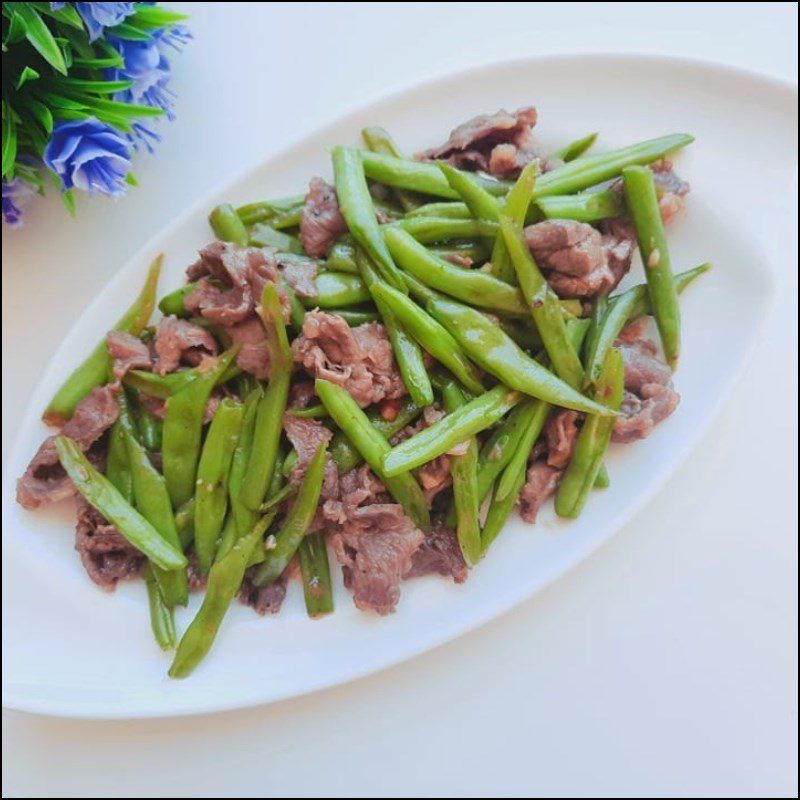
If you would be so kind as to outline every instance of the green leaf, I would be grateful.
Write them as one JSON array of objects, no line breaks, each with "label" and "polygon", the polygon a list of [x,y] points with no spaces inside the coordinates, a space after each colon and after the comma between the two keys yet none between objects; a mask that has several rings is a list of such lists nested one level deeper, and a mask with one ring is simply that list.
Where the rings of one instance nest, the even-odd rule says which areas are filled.
[{"label": "green leaf", "polygon": [[163,115],[163,109],[143,105],[131,104],[90,96],[83,94],[68,92],[62,85],[61,92],[74,100],[82,103],[86,107],[98,112],[102,110],[111,112],[126,118],[154,117]]},{"label": "green leaf", "polygon": [[2,176],[5,178],[13,176],[14,167],[17,153],[17,137],[16,126],[11,118],[11,114],[4,114],[2,121]]},{"label": "green leaf", "polygon": [[76,211],[74,195],[72,189],[71,189],[61,193],[61,199],[70,215],[74,218],[76,215]]},{"label": "green leaf", "polygon": [[76,79],[71,77],[67,79],[53,79],[51,82],[54,88],[82,92],[89,92],[99,94],[113,94],[131,87],[134,81],[97,81]]},{"label": "green leaf", "polygon": [[35,99],[31,98],[27,101],[28,105],[28,110],[48,136],[52,133],[53,123],[53,117],[49,108],[43,103]]},{"label": "green leaf", "polygon": [[27,28],[23,19],[19,14],[13,13],[10,18],[9,28],[5,40],[5,44],[15,44],[25,40],[27,33]]},{"label": "green leaf", "polygon": [[97,69],[110,68],[119,68],[124,66],[124,61],[118,53],[116,56],[104,58],[73,58],[73,65]]},{"label": "green leaf", "polygon": [[50,3],[43,2],[28,3],[41,13],[53,18],[71,27],[81,30],[83,29],[83,21],[75,8],[70,4],[65,5],[63,8],[55,11],[51,9]]},{"label": "green leaf", "polygon": [[121,23],[118,25],[110,28],[106,28],[104,36],[111,35],[123,39],[138,41],[147,41],[152,38],[150,34],[138,28],[126,23]]},{"label": "green leaf", "polygon": [[66,75],[67,69],[63,54],[60,48],[49,29],[37,12],[31,7],[24,3],[14,3],[14,9],[22,18],[26,27],[26,37],[29,42],[50,65],[59,72]]},{"label": "green leaf", "polygon": [[134,14],[126,19],[126,23],[138,25],[147,29],[152,29],[170,26],[187,19],[187,15],[174,12],[168,10],[157,6],[139,6]]},{"label": "green leaf", "polygon": [[16,89],[18,90],[28,81],[32,81],[38,79],[40,76],[38,72],[29,66],[25,66],[25,67],[20,75],[16,84]]}]

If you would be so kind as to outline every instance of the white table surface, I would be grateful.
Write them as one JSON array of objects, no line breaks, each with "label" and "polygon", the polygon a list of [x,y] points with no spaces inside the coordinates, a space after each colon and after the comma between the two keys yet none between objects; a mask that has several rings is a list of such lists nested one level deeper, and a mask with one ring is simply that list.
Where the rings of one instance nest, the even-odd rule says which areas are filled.
[{"label": "white table surface", "polygon": [[[355,683],[268,707],[181,720],[91,723],[3,712],[3,796],[461,796],[593,796],[682,795],[791,796],[797,793],[797,401],[797,298],[796,273],[790,275],[736,395],[681,472],[616,538],[550,589],[488,626],[412,661]],[[41,368],[94,291],[131,252],[192,200],[293,138],[391,89],[474,64],[537,53],[604,51],[688,55],[741,66],[797,81],[797,12],[795,3],[693,4],[308,4],[174,4],[191,14],[195,41],[175,63],[179,121],[167,128],[156,158],[141,157],[136,169],[141,186],[120,203],[79,203],[78,221],[66,219],[52,196],[30,213],[27,228],[3,237],[3,451],[4,457]],[[796,208],[786,210],[786,264],[796,265]]]}]

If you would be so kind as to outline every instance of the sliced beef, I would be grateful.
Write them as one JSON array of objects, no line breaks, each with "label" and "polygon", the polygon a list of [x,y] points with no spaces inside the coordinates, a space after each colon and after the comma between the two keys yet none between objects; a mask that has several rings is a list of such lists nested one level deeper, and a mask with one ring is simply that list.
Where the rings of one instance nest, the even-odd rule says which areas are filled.
[{"label": "sliced beef", "polygon": [[690,189],[689,183],[681,179],[673,170],[672,162],[663,159],[651,166],[655,183],[662,193],[659,199],[659,206],[662,218],[665,224],[670,223],[685,207],[685,197]]},{"label": "sliced beef", "polygon": [[547,446],[547,464],[558,469],[563,469],[570,463],[579,432],[578,423],[579,415],[576,411],[561,409],[551,415],[547,421],[545,431]]},{"label": "sliced beef", "polygon": [[112,330],[106,335],[106,345],[109,356],[112,361],[112,370],[115,377],[120,381],[132,369],[144,369],[149,370],[151,366],[151,357],[148,345],[138,338],[127,332]]},{"label": "sliced beef", "polygon": [[[283,419],[283,427],[289,440],[297,453],[297,461],[291,470],[290,481],[293,486],[298,487],[302,480],[312,459],[321,444],[329,442],[332,438],[332,432],[317,420],[300,418],[286,412]],[[338,494],[338,471],[329,454],[326,454],[326,463],[321,497],[326,498],[336,498]]]},{"label": "sliced beef", "polygon": [[452,480],[450,460],[448,454],[444,454],[431,461],[424,465],[420,470],[418,476],[419,482],[423,489],[426,501],[430,506],[436,496],[452,484]]},{"label": "sliced beef", "polygon": [[197,325],[173,316],[166,316],[159,321],[153,346],[157,359],[153,371],[161,375],[175,371],[182,362],[192,365],[198,365],[204,356],[216,356],[218,351],[217,345],[211,333]]},{"label": "sliced beef", "polygon": [[236,360],[237,365],[244,371],[249,373],[260,380],[266,380],[269,376],[269,354],[267,348],[266,332],[261,321],[258,317],[253,316],[233,325],[225,326],[224,330],[230,336],[232,343],[240,345]]},{"label": "sliced beef", "polygon": [[528,469],[526,481],[519,495],[518,506],[521,517],[528,523],[534,523],[539,510],[545,501],[555,493],[564,470],[551,466],[544,460],[536,460]]},{"label": "sliced beef", "polygon": [[311,180],[300,223],[300,239],[305,252],[312,257],[325,257],[328,251],[337,238],[347,231],[347,225],[341,213],[335,189],[321,178],[316,177]]},{"label": "sliced beef", "polygon": [[548,283],[560,297],[592,297],[612,291],[629,269],[634,249],[635,239],[624,236],[621,229],[602,233],[588,224],[570,220],[549,220],[526,227],[525,232],[526,242],[538,264],[547,274]]},{"label": "sliced beef", "polygon": [[255,305],[259,300],[266,282],[276,283],[285,319],[289,316],[290,306],[288,297],[280,285],[280,274],[273,250],[265,248],[241,247],[217,240],[201,250],[199,260],[186,271],[189,279],[197,282],[197,288],[184,298],[184,307],[191,313],[200,315],[220,325],[233,325],[254,314]]},{"label": "sliced beef", "polygon": [[325,499],[322,505],[322,513],[323,521],[346,527],[353,511],[361,506],[379,504],[390,502],[384,486],[367,465],[363,464],[339,476],[338,484],[338,497]]},{"label": "sliced beef", "polygon": [[108,591],[113,590],[120,579],[138,576],[145,561],[143,554],[123,537],[115,526],[111,524],[79,495],[77,501],[77,518],[75,547],[90,578],[99,586]]},{"label": "sliced beef", "polygon": [[440,524],[435,524],[412,556],[412,566],[405,578],[409,578],[435,574],[451,578],[457,583],[462,583],[467,579],[468,569],[461,552],[454,528]]},{"label": "sliced beef", "polygon": [[449,252],[444,257],[443,259],[456,266],[462,267],[467,269],[471,268],[474,262],[471,257],[460,254],[457,252]]},{"label": "sliced beef", "polygon": [[280,610],[286,595],[287,587],[287,577],[284,573],[271,583],[263,587],[256,587],[252,582],[259,565],[248,568],[238,595],[240,602],[250,607],[258,614],[262,616],[269,614],[277,614]]},{"label": "sliced beef", "polygon": [[657,349],[653,343],[644,337],[644,328],[639,321],[633,321],[621,334],[617,343],[623,358],[625,373],[625,390],[621,407],[622,415],[615,422],[611,440],[617,442],[629,442],[648,437],[655,426],[674,411],[681,398],[673,389],[672,373],[669,367],[660,357]]},{"label": "sliced beef", "polygon": [[315,298],[318,293],[315,281],[317,274],[317,265],[314,261],[298,256],[290,256],[286,254],[281,254],[276,256],[280,273],[285,281],[299,297],[308,298]]},{"label": "sliced beef", "polygon": [[[27,509],[34,509],[42,504],[56,501],[75,494],[75,489],[60,464],[55,446],[55,435],[43,442],[24,474],[17,482],[17,501]],[[96,387],[77,405],[74,415],[64,426],[61,433],[74,440],[84,452],[88,451],[116,421],[119,411],[116,396],[118,389],[113,386]]]},{"label": "sliced beef", "polygon": [[316,398],[314,382],[306,380],[300,380],[292,385],[289,396],[288,407],[291,409],[303,409],[307,408],[316,402]]},{"label": "sliced beef", "polygon": [[425,160],[444,160],[462,169],[482,170],[501,177],[512,178],[517,176],[522,168],[537,156],[533,146],[531,130],[536,123],[537,115],[535,107],[520,108],[512,114],[502,109],[494,114],[477,116],[456,127],[443,145],[418,154],[417,158]]},{"label": "sliced beef", "polygon": [[392,613],[395,609],[400,596],[400,581],[412,570],[412,556],[422,543],[424,535],[405,515],[401,506],[397,504],[374,504],[356,508],[350,515],[346,526],[330,535],[328,539],[342,567],[345,586],[352,591],[355,604],[362,611],[373,611],[381,615]]},{"label": "sliced beef", "polygon": [[381,324],[372,322],[351,329],[340,316],[313,310],[305,315],[302,333],[292,344],[294,362],[301,364],[312,377],[324,378],[346,389],[362,408],[383,400],[404,396],[406,390],[396,366],[385,328]]}]

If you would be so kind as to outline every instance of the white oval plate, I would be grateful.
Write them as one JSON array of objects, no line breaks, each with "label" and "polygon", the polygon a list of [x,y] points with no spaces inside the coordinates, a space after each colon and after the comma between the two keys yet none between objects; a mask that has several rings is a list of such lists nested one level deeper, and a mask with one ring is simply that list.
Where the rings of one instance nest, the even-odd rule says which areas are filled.
[{"label": "white oval plate", "polygon": [[[131,259],[87,309],[44,372],[8,462],[3,484],[4,608],[3,704],[11,708],[73,717],[120,718],[192,714],[265,703],[341,683],[396,663],[477,627],[535,593],[593,551],[639,509],[676,468],[705,429],[734,383],[769,305],[772,281],[757,238],[766,234],[748,221],[743,197],[757,197],[792,157],[793,89],[770,80],[696,62],[639,57],[581,56],[545,58],[476,69],[402,92],[350,114],[262,164],[190,209]],[[209,237],[206,211],[221,200],[236,203],[300,192],[313,174],[330,175],[327,151],[335,143],[355,142],[362,125],[386,126],[409,151],[440,142],[454,125],[473,114],[532,103],[539,107],[538,137],[548,150],[595,129],[601,131],[598,151],[678,130],[695,133],[698,142],[678,157],[678,171],[692,183],[689,215],[669,231],[675,264],[681,270],[711,259],[717,267],[684,294],[684,355],[675,381],[683,399],[678,411],[645,442],[613,450],[608,459],[612,487],[594,493],[581,519],[564,524],[547,508],[534,528],[514,520],[463,587],[435,578],[407,582],[396,614],[382,620],[356,611],[345,589],[337,587],[335,615],[315,622],[306,617],[298,584],[292,585],[282,614],[264,620],[236,603],[224,624],[212,653],[188,680],[172,681],[165,674],[170,660],[157,649],[150,634],[143,585],[129,582],[109,597],[88,581],[73,550],[73,515],[71,503],[29,514],[13,502],[14,482],[47,432],[38,416],[60,381],[108,328],[139,286],[147,264],[159,251],[167,254],[161,293],[181,283],[183,269]],[[196,596],[190,609],[177,615],[182,630],[199,603]],[[643,280],[638,264],[630,281]]]}]

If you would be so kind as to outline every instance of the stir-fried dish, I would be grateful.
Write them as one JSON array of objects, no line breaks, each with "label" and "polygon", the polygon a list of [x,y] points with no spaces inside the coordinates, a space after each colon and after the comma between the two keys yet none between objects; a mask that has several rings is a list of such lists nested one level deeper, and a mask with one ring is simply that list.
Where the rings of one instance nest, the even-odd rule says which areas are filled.
[{"label": "stir-fried dish", "polygon": [[[604,462],[609,443],[645,439],[679,404],[672,380],[681,349],[678,296],[708,265],[676,273],[670,259],[664,227],[682,212],[688,188],[665,156],[693,141],[689,135],[672,134],[599,155],[588,154],[596,134],[544,156],[534,141],[535,108],[472,118],[452,131],[445,144],[407,158],[382,128],[364,129],[365,148],[335,147],[332,152],[333,183],[314,176],[306,194],[241,206],[219,205],[209,216],[215,238],[186,270],[187,283],[161,299],[159,320],[152,322],[161,259],[152,265],[140,296],[58,391],[43,417],[60,432],[44,441],[17,485],[17,500],[28,509],[76,496],[76,549],[91,580],[109,591],[122,579],[144,577],[153,632],[161,648],[175,650],[170,676],[187,676],[208,651],[234,597],[261,614],[277,614],[292,580],[300,583],[310,617],[333,611],[332,558],[358,609],[383,615],[396,611],[404,580],[434,574],[461,584],[485,555],[515,509],[530,524],[550,496],[561,517],[578,517],[594,490],[610,486]],[[199,611],[180,637],[172,613],[195,591],[205,592]],[[626,291],[615,292],[639,248],[644,280]]]}]

